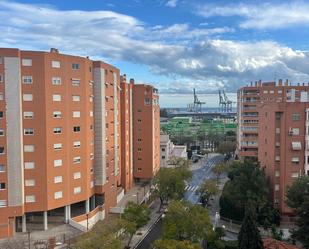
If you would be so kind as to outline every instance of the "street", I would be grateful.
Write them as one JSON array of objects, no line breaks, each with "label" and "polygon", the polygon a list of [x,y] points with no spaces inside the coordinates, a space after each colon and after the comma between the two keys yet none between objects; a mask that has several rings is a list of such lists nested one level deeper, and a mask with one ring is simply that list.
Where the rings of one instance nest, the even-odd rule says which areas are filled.
[{"label": "street", "polygon": [[[196,191],[201,184],[207,179],[214,179],[217,177],[213,174],[212,169],[213,167],[224,159],[224,155],[217,155],[211,158],[207,159],[206,158],[206,162],[202,162],[201,166],[193,170],[192,171],[192,177],[191,181],[187,184],[184,199],[194,204],[198,204],[198,196],[196,195]],[[135,249],[149,249],[152,242],[160,237],[162,230],[162,222],[158,222],[149,233],[141,243]],[[235,234],[226,233],[226,238],[231,240],[235,239]],[[209,213],[212,222],[214,223],[214,215],[211,210]]]}]

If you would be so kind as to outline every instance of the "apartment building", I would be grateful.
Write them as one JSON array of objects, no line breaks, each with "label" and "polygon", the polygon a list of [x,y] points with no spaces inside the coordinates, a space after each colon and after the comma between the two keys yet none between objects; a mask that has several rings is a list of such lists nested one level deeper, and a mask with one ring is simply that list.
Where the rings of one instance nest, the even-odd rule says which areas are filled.
[{"label": "apartment building", "polygon": [[121,184],[124,188],[125,192],[132,188],[134,184],[133,173],[133,84],[133,80],[129,81],[132,83],[126,83],[126,75],[122,75],[121,78],[121,125],[121,137],[122,141],[121,148]]},{"label": "apartment building", "polygon": [[[61,220],[75,226],[91,226],[107,215],[110,207],[114,207],[120,200],[124,192],[132,187],[133,138],[133,84],[121,85],[119,69],[113,66],[100,61],[93,61],[88,58],[61,54],[56,48],[48,52],[28,51],[0,48],[0,238],[11,236],[16,232],[26,232],[32,222],[41,223],[41,229],[47,230],[49,223]],[[159,112],[159,106],[150,104],[154,108],[145,108],[144,101],[141,108],[147,118],[144,123],[156,128],[150,137],[155,138],[159,135],[159,116],[152,121],[147,115],[154,117],[154,112]],[[159,96],[147,91],[155,91],[151,86],[142,85],[149,96],[157,101]],[[154,153],[156,145],[154,139],[149,139],[146,147]],[[145,172],[154,172],[154,164],[146,164],[142,167]],[[148,153],[139,157],[148,162]],[[143,137],[148,137],[148,133],[143,133]],[[125,169],[126,161],[129,166]],[[158,135],[154,132],[158,130]]]},{"label": "apartment building", "polygon": [[138,181],[148,180],[154,177],[160,168],[160,114],[158,90],[151,85],[141,84],[134,84],[134,80],[131,81],[133,92],[132,105],[133,103],[133,176]]},{"label": "apartment building", "polygon": [[183,145],[176,145],[170,140],[170,136],[167,134],[160,133],[160,167],[166,167],[175,166],[170,164],[170,159],[174,157],[179,158],[187,159],[188,158],[187,151],[187,146]]},{"label": "apartment building", "polygon": [[240,157],[257,157],[262,167],[265,167],[265,171],[269,180],[274,207],[278,208],[283,215],[288,215],[292,213],[285,203],[285,198],[287,186],[291,185],[297,178],[305,174],[309,175],[309,89],[309,85],[301,84],[293,86],[287,81],[283,82],[280,79],[279,82],[267,82],[263,83],[260,81],[242,88],[238,92],[238,145],[237,149]]}]

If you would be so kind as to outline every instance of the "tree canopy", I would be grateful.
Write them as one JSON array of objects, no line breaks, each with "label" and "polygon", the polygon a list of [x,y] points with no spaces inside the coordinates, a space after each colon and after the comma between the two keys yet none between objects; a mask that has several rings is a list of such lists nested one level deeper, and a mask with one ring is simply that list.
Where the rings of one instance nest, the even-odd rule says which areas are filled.
[{"label": "tree canopy", "polygon": [[119,223],[125,234],[129,235],[129,239],[127,245],[128,247],[133,237],[133,236],[138,229],[145,225],[146,225],[150,218],[150,212],[147,206],[143,204],[141,205],[137,204],[133,202],[129,202],[126,207],[123,214],[122,215],[121,219],[119,219]]},{"label": "tree canopy", "polygon": [[271,224],[276,223],[281,219],[278,216],[278,212],[272,208],[269,198],[269,190],[265,174],[257,162],[247,160],[243,162],[236,162],[231,165],[228,175],[230,180],[225,184],[220,200],[220,214],[224,217],[236,220],[241,220],[244,218],[245,208],[249,202],[255,206],[259,224],[264,226],[266,228],[271,226]]},{"label": "tree canopy", "polygon": [[205,180],[199,188],[198,187],[197,193],[199,196],[200,202],[201,202],[203,207],[206,207],[208,203],[210,198],[215,195],[219,192],[219,190],[218,188],[215,180]]},{"label": "tree canopy", "polygon": [[160,210],[164,202],[167,202],[172,199],[177,200],[182,198],[185,192],[186,182],[191,178],[192,174],[188,167],[188,164],[181,160],[174,162],[176,163],[174,168],[161,168],[153,180],[154,189],[153,191],[154,195],[158,197],[161,201]]},{"label": "tree canopy", "polygon": [[209,216],[208,211],[200,206],[181,201],[172,201],[168,207],[168,211],[166,215],[163,220],[163,237],[166,239],[170,239],[182,241],[190,241],[194,243],[197,243],[206,238],[212,231],[212,225]]},{"label": "tree canopy", "polygon": [[246,208],[246,213],[239,233],[238,236],[239,249],[264,249],[263,243],[260,234],[259,230],[258,230],[254,215],[252,209],[249,207]]},{"label": "tree canopy", "polygon": [[293,232],[293,237],[301,242],[306,249],[309,249],[309,235],[308,237],[309,231],[309,176],[303,176],[294,182],[287,190],[287,204],[296,211],[299,218],[297,221],[298,228]]},{"label": "tree canopy", "polygon": [[159,239],[161,240],[156,240],[153,245],[153,249],[202,249],[200,245],[197,243],[193,243],[189,241],[181,241],[165,239]]}]

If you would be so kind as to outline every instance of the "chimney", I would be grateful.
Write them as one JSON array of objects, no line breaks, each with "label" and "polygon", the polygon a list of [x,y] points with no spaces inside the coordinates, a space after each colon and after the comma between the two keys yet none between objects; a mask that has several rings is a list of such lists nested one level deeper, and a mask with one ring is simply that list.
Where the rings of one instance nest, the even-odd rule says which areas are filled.
[{"label": "chimney", "polygon": [[56,48],[51,48],[50,51],[50,53],[55,53],[59,54],[59,50]]},{"label": "chimney", "polygon": [[279,82],[279,86],[282,86],[282,79],[279,79],[279,80],[278,84]]},{"label": "chimney", "polygon": [[288,86],[288,79],[286,79],[285,84],[285,86]]},{"label": "chimney", "polygon": [[257,85],[257,81],[255,81],[255,88]]},{"label": "chimney", "polygon": [[252,88],[252,82],[251,80],[250,85]]},{"label": "chimney", "polygon": [[302,86],[305,86],[305,83],[302,83]]},{"label": "chimney", "polygon": [[260,79],[258,82],[259,87],[260,86],[262,86],[262,81]]},{"label": "chimney", "polygon": [[300,83],[297,83],[297,86],[300,86]]},{"label": "chimney", "polygon": [[134,79],[132,77],[130,80],[130,84],[134,84]]}]

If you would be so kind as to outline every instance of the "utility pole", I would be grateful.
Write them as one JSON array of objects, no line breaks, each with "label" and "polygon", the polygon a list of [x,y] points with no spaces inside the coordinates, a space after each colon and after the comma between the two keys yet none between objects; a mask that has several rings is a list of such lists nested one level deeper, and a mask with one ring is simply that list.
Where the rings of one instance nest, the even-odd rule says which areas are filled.
[{"label": "utility pole", "polygon": [[28,248],[31,249],[31,235],[30,232],[31,234],[30,230],[27,230],[28,236]]}]

